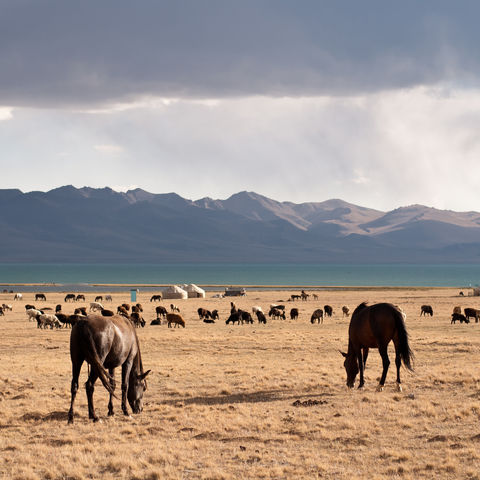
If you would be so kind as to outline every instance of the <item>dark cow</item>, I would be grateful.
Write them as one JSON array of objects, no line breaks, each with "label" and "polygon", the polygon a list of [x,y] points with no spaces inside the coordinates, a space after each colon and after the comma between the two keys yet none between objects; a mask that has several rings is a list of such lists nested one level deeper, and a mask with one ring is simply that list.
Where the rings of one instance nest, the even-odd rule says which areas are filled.
[{"label": "dark cow", "polygon": [[230,323],[235,324],[236,321],[239,325],[241,321],[241,312],[237,311],[234,311],[236,312],[230,314],[229,318],[227,319],[225,323],[228,324]]},{"label": "dark cow", "polygon": [[455,324],[457,320],[458,321],[461,323],[470,323],[470,321],[467,317],[460,313],[452,313],[451,324]]},{"label": "dark cow", "polygon": [[266,324],[267,322],[266,318],[263,312],[257,309],[256,314],[259,323],[261,323]]},{"label": "dark cow", "polygon": [[324,308],[325,316],[332,317],[333,313],[333,308],[329,305],[324,305]]},{"label": "dark cow", "polygon": [[35,301],[46,301],[46,297],[45,294],[41,293],[37,293],[36,295],[35,293]]},{"label": "dark cow", "polygon": [[275,308],[271,308],[268,315],[270,317],[274,317],[272,318],[277,319],[281,318],[285,320],[286,319],[285,312],[282,310],[277,309],[279,308],[273,307]]},{"label": "dark cow", "polygon": [[471,318],[475,318],[475,323],[478,323],[480,315],[480,310],[473,308],[465,308],[464,311],[465,316],[467,319]]},{"label": "dark cow", "polygon": [[65,302],[71,301],[74,302],[76,298],[75,294],[67,294],[64,299],[64,303]]},{"label": "dark cow", "polygon": [[323,323],[323,311],[322,309],[318,309],[314,311],[311,317],[311,321],[312,325],[316,320],[318,324]]},{"label": "dark cow", "polygon": [[421,307],[421,311],[420,316],[426,316],[427,314],[431,316],[433,316],[433,310],[431,306],[429,305],[422,305]]},{"label": "dark cow", "polygon": [[77,302],[83,300],[81,301],[85,301],[85,295],[81,294],[79,294],[76,296],[76,300]]},{"label": "dark cow", "polygon": [[209,310],[202,308],[198,308],[197,312],[200,320],[206,319],[210,319],[211,317],[211,313]]},{"label": "dark cow", "polygon": [[156,294],[158,295],[153,295],[150,300],[150,302],[154,302],[163,300],[162,299],[162,295],[160,294]]},{"label": "dark cow", "polygon": [[292,308],[290,311],[290,318],[291,320],[295,320],[298,319],[299,315],[299,312],[297,308]]}]

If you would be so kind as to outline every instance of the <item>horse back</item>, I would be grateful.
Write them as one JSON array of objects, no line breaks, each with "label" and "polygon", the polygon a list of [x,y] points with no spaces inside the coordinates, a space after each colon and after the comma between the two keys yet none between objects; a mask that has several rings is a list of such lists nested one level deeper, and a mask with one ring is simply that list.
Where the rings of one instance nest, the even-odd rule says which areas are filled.
[{"label": "horse back", "polygon": [[366,307],[359,312],[355,312],[352,316],[349,329],[349,339],[353,346],[361,348],[378,348],[380,344],[386,345],[396,336],[395,314],[396,308],[390,304],[382,303]]},{"label": "horse back", "polygon": [[82,353],[91,347],[88,337],[90,334],[98,356],[106,368],[114,368],[124,363],[128,358],[137,354],[138,346],[133,326],[130,321],[122,316],[118,315],[107,317],[95,314],[88,316],[77,323],[72,330],[71,339],[71,351],[72,359],[74,355],[86,356]]}]

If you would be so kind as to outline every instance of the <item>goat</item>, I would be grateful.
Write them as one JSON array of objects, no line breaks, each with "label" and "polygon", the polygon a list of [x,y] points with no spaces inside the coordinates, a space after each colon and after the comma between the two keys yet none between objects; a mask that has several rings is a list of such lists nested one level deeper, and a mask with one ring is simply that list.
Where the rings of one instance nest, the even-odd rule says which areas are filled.
[{"label": "goat", "polygon": [[179,307],[173,304],[170,304],[170,306],[171,312],[175,312],[180,313],[180,311]]},{"label": "goat", "polygon": [[167,312],[166,308],[162,306],[158,306],[155,308],[157,319],[161,316],[163,316],[164,320],[166,318]]}]

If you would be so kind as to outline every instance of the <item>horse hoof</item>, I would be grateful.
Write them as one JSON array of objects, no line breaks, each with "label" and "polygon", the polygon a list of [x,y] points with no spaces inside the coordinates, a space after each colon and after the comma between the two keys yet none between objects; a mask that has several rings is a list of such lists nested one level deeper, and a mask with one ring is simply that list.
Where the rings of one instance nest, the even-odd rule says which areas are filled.
[{"label": "horse hoof", "polygon": [[382,392],[384,389],[383,385],[378,385],[376,389],[377,392]]}]

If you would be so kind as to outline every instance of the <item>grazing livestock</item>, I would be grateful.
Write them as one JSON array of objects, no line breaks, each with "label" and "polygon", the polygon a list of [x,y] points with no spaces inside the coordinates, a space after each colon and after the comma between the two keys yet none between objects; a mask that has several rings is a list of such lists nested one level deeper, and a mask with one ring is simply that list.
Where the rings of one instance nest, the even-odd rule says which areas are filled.
[{"label": "grazing livestock", "polygon": [[138,303],[135,305],[139,312],[143,312],[143,308],[141,304],[139,303]]},{"label": "grazing livestock", "polygon": [[39,328],[43,328],[45,329],[48,325],[52,329],[54,328],[52,327],[61,328],[61,326],[56,316],[52,314],[41,314],[36,316],[37,322],[37,327]]},{"label": "grazing livestock", "polygon": [[109,317],[114,316],[114,312],[111,310],[106,309],[102,309],[101,311],[101,315],[106,317],[107,316]]},{"label": "grazing livestock", "polygon": [[161,325],[161,320],[159,318],[155,318],[157,319],[152,320],[150,324],[151,325]]},{"label": "grazing livestock", "polygon": [[357,307],[352,315],[349,328],[349,340],[347,353],[341,352],[345,358],[344,365],[347,375],[347,387],[353,388],[356,375],[360,372],[359,388],[364,387],[364,372],[369,348],[378,348],[382,360],[383,370],[377,390],[382,392],[390,362],[388,356],[388,344],[393,340],[396,355],[395,360],[397,371],[397,389],[401,392],[400,369],[402,362],[407,369],[413,370],[412,366],[413,354],[409,345],[407,331],[405,325],[403,312],[396,306],[386,303],[381,303],[368,306],[365,301]]},{"label": "grazing livestock", "polygon": [[20,300],[22,300],[23,296],[21,293],[16,293],[14,296],[13,300],[15,301]]},{"label": "grazing livestock", "polygon": [[76,299],[76,298],[75,294],[67,294],[64,299],[64,302],[72,301],[73,303]]},{"label": "grazing livestock", "polygon": [[92,302],[91,301],[89,310],[90,312],[95,311],[100,311],[104,309],[103,305],[101,303],[97,302]]},{"label": "grazing livestock", "polygon": [[267,324],[267,320],[263,312],[260,310],[261,311],[257,311],[256,314],[258,322],[259,323]]},{"label": "grazing livestock", "polygon": [[41,310],[33,309],[34,308],[26,310],[27,317],[29,321],[32,321],[37,319],[37,316],[42,314],[43,313]]},{"label": "grazing livestock", "polygon": [[41,293],[37,293],[36,295],[35,293],[35,301],[46,301],[46,297],[45,294]]},{"label": "grazing livestock", "polygon": [[303,301],[307,301],[309,296],[311,295],[307,294],[304,290],[302,290],[301,295],[301,300]]},{"label": "grazing livestock", "polygon": [[83,300],[81,301],[85,301],[85,296],[83,294],[79,294],[76,296],[76,300],[77,302]]},{"label": "grazing livestock", "polygon": [[263,311],[261,307],[259,306],[253,306],[252,309],[252,313],[255,314],[258,312],[256,311]]},{"label": "grazing livestock", "polygon": [[342,306],[342,317],[347,316],[348,318],[349,314],[349,308],[345,306]]},{"label": "grazing livestock", "polygon": [[127,318],[129,318],[129,313],[121,304],[117,309],[117,314],[119,314]]},{"label": "grazing livestock", "polygon": [[292,308],[290,311],[290,319],[293,320],[297,320],[299,316],[299,312],[297,308]]},{"label": "grazing livestock", "polygon": [[99,378],[110,395],[108,407],[108,416],[114,415],[112,400],[115,388],[114,369],[122,365],[122,397],[121,404],[124,415],[128,415],[127,398],[133,413],[140,413],[143,409],[143,394],[147,387],[145,379],[150,370],[144,373],[139,342],[133,326],[130,321],[120,316],[106,317],[99,315],[89,315],[88,317],[80,320],[73,326],[70,341],[70,353],[72,364],[71,404],[68,416],[68,423],[72,423],[74,418],[73,406],[78,388],[78,381],[82,365],[85,360],[91,367],[86,386],[89,416],[94,421],[98,421],[93,404],[94,383]]},{"label": "grazing livestock", "polygon": [[274,317],[272,318],[277,319],[281,318],[285,320],[286,319],[285,312],[275,307],[273,308],[271,308],[268,314],[269,317]]},{"label": "grazing livestock", "polygon": [[109,301],[112,302],[113,300],[111,295],[105,295],[105,301]]},{"label": "grazing livestock", "polygon": [[433,316],[433,310],[431,306],[429,305],[422,305],[421,307],[421,311],[420,316],[426,316],[427,314],[431,316]]},{"label": "grazing livestock", "polygon": [[100,295],[95,297],[95,302],[102,302],[103,300],[103,296]]},{"label": "grazing livestock", "polygon": [[301,299],[301,295],[292,294],[290,297],[290,301],[293,301]]},{"label": "grazing livestock", "polygon": [[248,323],[253,324],[253,319],[250,313],[246,311],[241,310],[237,311],[240,313],[241,317],[242,325],[244,322],[248,324]]},{"label": "grazing livestock", "polygon": [[455,313],[460,314],[462,313],[461,308],[460,306],[456,306],[453,308],[453,312],[451,313]]},{"label": "grazing livestock", "polygon": [[62,308],[61,304],[57,304],[55,308],[55,313],[61,312]]},{"label": "grazing livestock", "polygon": [[162,306],[158,306],[155,308],[157,319],[161,316],[163,316],[164,320],[166,318],[167,312],[166,308]]},{"label": "grazing livestock", "polygon": [[332,317],[333,313],[333,308],[329,305],[324,305],[324,308],[325,316]]},{"label": "grazing livestock", "polygon": [[150,298],[150,302],[154,302],[163,300],[162,299],[162,295],[160,294],[156,294],[158,295],[154,295]]},{"label": "grazing livestock", "polygon": [[61,325],[65,325],[66,328],[68,325],[72,326],[71,319],[70,321],[70,316],[62,313],[60,312],[59,312],[55,314],[55,315],[57,319],[60,323]]},{"label": "grazing livestock", "polygon": [[241,311],[236,311],[232,313],[231,313],[229,317],[226,321],[225,323],[228,324],[230,323],[235,324],[236,321],[239,325],[242,319],[241,315]]},{"label": "grazing livestock", "polygon": [[26,310],[33,309],[35,309],[35,306],[30,304],[26,304],[25,307]]},{"label": "grazing livestock", "polygon": [[202,308],[198,308],[197,311],[198,315],[200,320],[211,318],[211,313],[209,310]]},{"label": "grazing livestock", "polygon": [[74,315],[80,315],[87,316],[87,314],[86,307],[79,307],[74,309]]},{"label": "grazing livestock", "polygon": [[3,307],[0,307],[0,316],[4,316],[5,315]]},{"label": "grazing livestock", "polygon": [[219,314],[217,309],[216,309],[212,311],[210,315],[211,319],[213,319],[214,320],[219,319]]},{"label": "grazing livestock", "polygon": [[236,312],[237,312],[237,310],[236,306],[234,302],[230,302],[231,308],[230,313],[232,314]]},{"label": "grazing livestock", "polygon": [[10,310],[8,311],[13,311],[13,307],[12,305],[3,303],[2,306],[4,310],[5,311]]},{"label": "grazing livestock", "polygon": [[460,313],[454,312],[451,317],[451,324],[455,324],[457,320],[458,321],[461,323],[470,323],[470,320],[464,315]]},{"label": "grazing livestock", "polygon": [[124,303],[120,306],[124,307],[127,311],[130,311],[130,305],[126,303]]},{"label": "grazing livestock", "polygon": [[170,304],[170,306],[171,312],[175,312],[180,313],[180,311],[179,307],[173,304]]},{"label": "grazing livestock", "polygon": [[133,323],[136,328],[143,327],[141,328],[145,327],[146,321],[141,317],[140,312],[132,312],[130,319]]},{"label": "grazing livestock", "polygon": [[275,309],[280,310],[284,311],[285,309],[285,305],[271,304],[270,307],[270,309],[277,308]]},{"label": "grazing livestock", "polygon": [[465,308],[464,311],[465,316],[467,319],[471,318],[475,318],[475,323],[478,323],[480,315],[480,310],[473,308]]},{"label": "grazing livestock", "polygon": [[321,309],[316,309],[312,314],[311,318],[311,322],[312,324],[315,323],[316,320],[318,324],[323,323],[323,310]]},{"label": "grazing livestock", "polygon": [[319,298],[317,294],[312,294],[312,296],[314,300],[318,300],[318,298]]},{"label": "grazing livestock", "polygon": [[169,328],[171,328],[171,326],[172,322],[175,326],[175,328],[179,325],[181,325],[184,329],[185,327],[185,322],[181,315],[174,313],[167,313],[167,323]]}]

